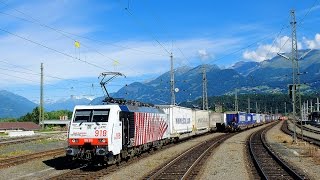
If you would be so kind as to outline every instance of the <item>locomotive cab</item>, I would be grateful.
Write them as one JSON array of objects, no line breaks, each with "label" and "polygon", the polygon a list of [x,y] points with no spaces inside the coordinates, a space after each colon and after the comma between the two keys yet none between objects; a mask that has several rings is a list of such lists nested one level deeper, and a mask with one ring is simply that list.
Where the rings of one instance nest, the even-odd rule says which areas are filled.
[{"label": "locomotive cab", "polygon": [[121,140],[121,133],[122,125],[119,121],[119,114],[120,110],[119,106],[111,105],[100,105],[98,106],[76,106],[73,113],[72,120],[70,123],[68,135],[68,147],[66,151],[66,155],[70,157],[85,160],[99,159],[104,160],[109,156],[113,157],[113,153],[119,153],[120,151],[122,141]]}]

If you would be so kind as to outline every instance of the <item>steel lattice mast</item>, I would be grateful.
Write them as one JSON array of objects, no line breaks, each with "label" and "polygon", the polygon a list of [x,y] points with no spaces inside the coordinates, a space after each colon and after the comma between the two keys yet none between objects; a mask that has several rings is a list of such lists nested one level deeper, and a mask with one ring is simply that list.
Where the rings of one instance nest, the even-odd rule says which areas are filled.
[{"label": "steel lattice mast", "polygon": [[202,78],[203,82],[203,97],[202,95],[203,100],[202,98],[203,105],[202,109],[204,110],[208,110],[208,102],[207,89],[207,85],[206,70],[205,65],[203,65],[202,70],[203,70],[202,75],[203,73],[203,80]]},{"label": "steel lattice mast", "polygon": [[170,56],[171,64],[171,69],[170,73],[171,77],[170,79],[171,89],[170,87],[171,91],[171,105],[175,105],[175,93],[174,78],[174,73],[173,60],[173,56],[171,52]]},{"label": "steel lattice mast", "polygon": [[235,92],[235,110],[237,113],[238,109],[238,98],[237,91],[238,91],[236,87]]},{"label": "steel lattice mast", "polygon": [[43,65],[43,63],[41,63],[41,68],[40,66],[41,72],[40,88],[40,100],[39,115],[39,126],[41,123],[41,127],[44,128],[44,123],[43,125],[44,121],[43,123],[44,119],[44,108],[43,93],[43,68],[44,70]]},{"label": "steel lattice mast", "polygon": [[[292,50],[291,55],[292,67],[293,71],[292,72],[293,78],[292,97],[294,123],[297,123],[300,117],[301,120],[301,125],[302,125],[302,121],[301,104],[300,84],[300,74],[299,69],[298,54],[297,43],[296,26],[297,22],[296,21],[295,15],[295,11],[291,9],[291,22],[290,22],[292,30]],[[296,133],[296,125],[294,127],[294,142],[297,142]],[[301,134],[303,138],[303,130],[302,126],[301,127]]]}]

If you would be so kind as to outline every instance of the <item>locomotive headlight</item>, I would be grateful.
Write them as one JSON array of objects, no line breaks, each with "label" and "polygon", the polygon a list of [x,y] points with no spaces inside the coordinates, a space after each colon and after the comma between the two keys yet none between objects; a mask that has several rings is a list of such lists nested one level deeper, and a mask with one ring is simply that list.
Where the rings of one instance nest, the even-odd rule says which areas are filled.
[{"label": "locomotive headlight", "polygon": [[99,139],[97,140],[101,143],[105,143],[107,141],[104,139]]}]

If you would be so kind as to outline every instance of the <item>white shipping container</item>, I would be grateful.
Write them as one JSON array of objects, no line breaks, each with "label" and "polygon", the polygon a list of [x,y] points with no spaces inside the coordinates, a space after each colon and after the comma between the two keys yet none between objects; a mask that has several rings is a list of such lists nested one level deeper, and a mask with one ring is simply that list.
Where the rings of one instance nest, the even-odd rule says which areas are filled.
[{"label": "white shipping container", "polygon": [[184,107],[177,106],[171,105],[159,105],[158,107],[164,110],[165,113],[169,115],[169,120],[170,124],[169,127],[171,136],[175,136],[177,134],[181,134],[185,133],[192,132],[192,109]]},{"label": "white shipping container", "polygon": [[262,116],[261,114],[256,114],[256,123],[260,123],[261,122]]},{"label": "white shipping container", "polygon": [[224,122],[225,116],[224,118],[225,114],[223,113],[218,113],[210,111],[209,118],[209,124],[210,128],[216,128],[216,124],[218,123],[222,124],[225,123],[226,125],[226,122]]},{"label": "white shipping container", "polygon": [[266,122],[266,115],[265,114],[261,114],[261,122],[264,123]]},{"label": "white shipping container", "polygon": [[200,130],[209,129],[209,111],[203,110],[193,110],[193,126],[194,130]]}]

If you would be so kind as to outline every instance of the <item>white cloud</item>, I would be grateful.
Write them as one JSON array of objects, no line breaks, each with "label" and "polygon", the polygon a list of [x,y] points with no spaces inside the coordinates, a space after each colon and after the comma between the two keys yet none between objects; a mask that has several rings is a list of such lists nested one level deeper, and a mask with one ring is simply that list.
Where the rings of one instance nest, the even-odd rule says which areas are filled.
[{"label": "white cloud", "polygon": [[[2,54],[2,58],[10,63],[34,71],[30,73],[39,73],[40,71],[40,63],[43,62],[45,75],[49,75],[61,77],[65,79],[72,79],[84,77],[97,77],[102,71],[119,71],[128,76],[140,76],[148,74],[158,75],[167,71],[170,69],[170,57],[166,52],[152,41],[132,41],[120,42],[121,46],[134,47],[135,51],[129,48],[119,48],[112,46],[102,46],[90,41],[80,40],[81,45],[80,49],[76,49],[72,40],[63,37],[57,38],[56,34],[46,31],[41,31],[37,33],[32,32],[32,29],[26,29],[15,33],[24,37],[31,37],[32,40],[54,49],[51,50],[10,35],[0,37],[0,43],[7,45],[0,47]],[[221,47],[226,46],[233,47],[238,41],[230,40],[186,39],[184,40],[176,41],[174,45],[173,54],[175,61],[175,67],[185,65],[194,65],[189,63],[201,63],[199,60],[199,53],[203,59],[209,59],[213,53],[223,52],[225,50]],[[0,62],[0,64],[11,70],[4,73],[12,75],[6,77],[7,79],[0,80],[2,86],[7,86],[11,84],[37,84],[39,81],[39,75],[33,75],[13,71],[23,71],[29,73],[30,71],[17,67],[13,67]],[[45,76],[46,83],[51,83],[58,80]],[[61,52],[73,57],[81,57],[80,61],[62,54]],[[197,62],[185,61],[185,56],[192,60],[196,60]],[[208,47],[204,50],[197,51],[203,47]],[[91,64],[99,65],[100,68],[90,65]],[[182,55],[177,47],[185,54]],[[115,65],[115,60],[120,63]],[[17,77],[27,78],[27,80]],[[58,50],[60,53],[53,51]],[[81,62],[85,61],[89,63]]]},{"label": "white cloud", "polygon": [[[277,55],[277,53],[279,53],[290,52],[292,47],[291,46],[292,41],[290,40],[292,39],[287,36],[282,36],[284,37],[278,38],[276,39],[273,44],[260,44],[256,50],[251,50],[253,51],[247,50],[242,54],[243,58],[247,60],[251,60],[259,62],[263,61],[267,59],[270,59]],[[298,42],[297,47],[298,45],[298,49],[302,49],[302,43],[300,42]]]},{"label": "white cloud", "polygon": [[307,48],[310,49],[319,49],[320,47],[320,34],[318,33],[317,33],[314,38],[315,39],[310,40],[304,37],[303,40],[306,45]]},{"label": "white cloud", "polygon": [[206,49],[200,49],[202,50],[198,50],[198,54],[199,54],[201,60],[207,60],[212,58],[212,57],[210,53],[208,53]]}]

